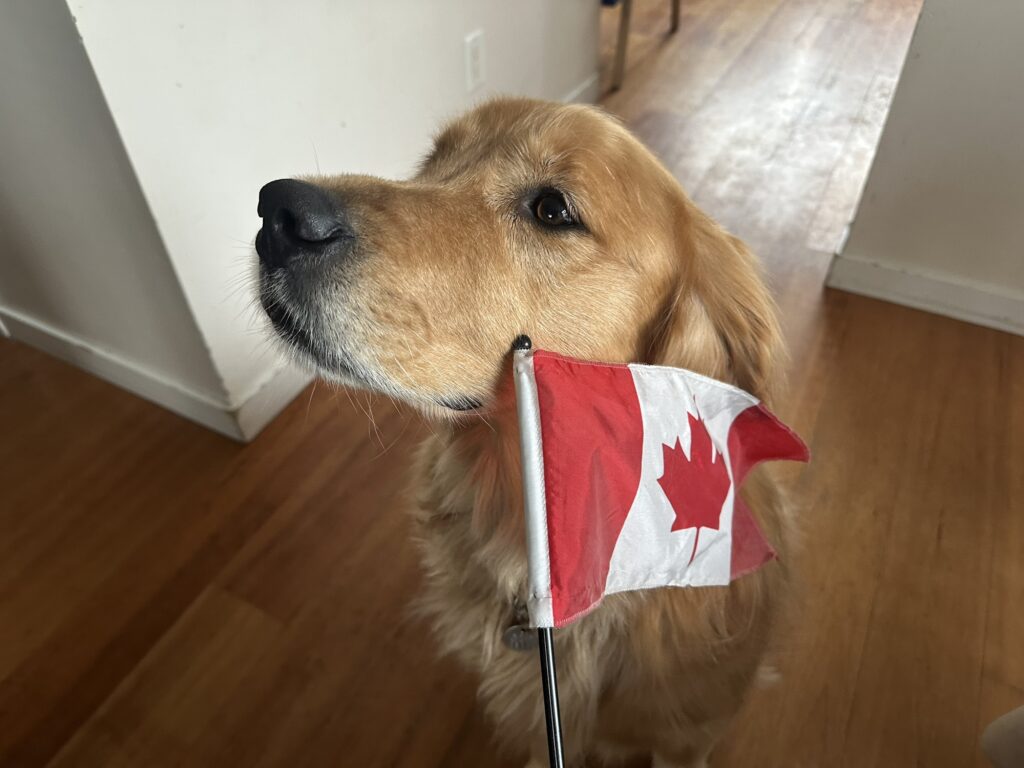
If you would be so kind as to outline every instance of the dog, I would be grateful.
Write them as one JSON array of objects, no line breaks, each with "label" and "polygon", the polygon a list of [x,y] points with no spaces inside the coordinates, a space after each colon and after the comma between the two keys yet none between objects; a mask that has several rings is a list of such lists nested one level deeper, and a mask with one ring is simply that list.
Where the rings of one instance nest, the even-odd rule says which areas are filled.
[{"label": "dog", "polygon": [[[353,175],[274,180],[259,193],[259,300],[276,333],[292,351],[327,379],[385,394],[417,407],[436,427],[417,454],[412,505],[426,575],[423,602],[443,651],[454,653],[479,676],[481,698],[501,740],[522,752],[530,767],[548,764],[537,657],[503,644],[506,631],[523,621],[527,574],[518,439],[510,371],[510,342],[525,333],[537,347],[579,358],[619,363],[638,362],[681,367],[737,385],[770,404],[783,354],[775,307],[750,250],[694,206],[668,171],[622,124],[596,107],[499,98],[481,105],[443,127],[412,179],[400,181]],[[556,634],[562,712],[569,765],[591,755],[610,760],[642,755],[665,767],[703,766],[758,677],[778,614],[789,592],[786,565],[793,538],[791,517],[770,474],[759,468],[748,478],[742,493],[778,559],[726,587],[654,590],[608,596],[596,611]]]}]

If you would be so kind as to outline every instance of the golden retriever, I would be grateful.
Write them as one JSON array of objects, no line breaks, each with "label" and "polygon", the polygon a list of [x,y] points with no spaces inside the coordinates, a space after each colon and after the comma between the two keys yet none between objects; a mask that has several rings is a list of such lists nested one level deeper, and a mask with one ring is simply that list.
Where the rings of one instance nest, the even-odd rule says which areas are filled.
[{"label": "golden retriever", "polygon": [[[537,657],[505,646],[502,635],[523,619],[527,575],[516,418],[510,376],[510,344],[520,334],[529,334],[536,347],[584,359],[676,365],[732,383],[769,402],[781,353],[775,309],[752,257],[744,245],[699,211],[653,155],[616,120],[594,107],[498,98],[447,124],[415,175],[405,182],[350,175],[271,182],[260,192],[260,300],[278,334],[326,377],[411,402],[439,425],[420,450],[412,485],[426,576],[423,599],[442,646],[479,674],[481,697],[501,739],[539,767],[548,760]],[[726,587],[658,590],[610,596],[594,613],[556,633],[562,711],[570,765],[588,754],[609,758],[645,754],[662,766],[702,766],[755,680],[784,589],[790,533],[786,511],[770,478],[760,469],[749,477],[743,494],[780,559]]]}]

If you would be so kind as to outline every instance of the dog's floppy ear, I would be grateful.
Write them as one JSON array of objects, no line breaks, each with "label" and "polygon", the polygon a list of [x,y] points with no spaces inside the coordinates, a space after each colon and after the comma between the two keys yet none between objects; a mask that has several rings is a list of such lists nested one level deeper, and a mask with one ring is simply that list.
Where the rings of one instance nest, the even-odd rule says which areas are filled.
[{"label": "dog's floppy ear", "polygon": [[665,307],[655,322],[650,337],[648,360],[653,363],[687,368],[721,380],[729,381],[769,403],[782,357],[782,343],[775,305],[762,279],[755,257],[739,239],[727,233],[684,198],[676,224],[677,273]]}]

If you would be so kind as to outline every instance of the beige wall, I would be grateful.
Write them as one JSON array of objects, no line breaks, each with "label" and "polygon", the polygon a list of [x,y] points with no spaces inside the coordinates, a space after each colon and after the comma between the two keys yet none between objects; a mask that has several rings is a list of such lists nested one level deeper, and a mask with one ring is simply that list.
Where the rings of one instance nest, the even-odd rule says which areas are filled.
[{"label": "beige wall", "polygon": [[925,0],[924,8],[847,244],[834,264],[829,284],[1024,334],[1024,41],[1024,4],[1017,0],[987,0],[983,4],[956,0]]}]

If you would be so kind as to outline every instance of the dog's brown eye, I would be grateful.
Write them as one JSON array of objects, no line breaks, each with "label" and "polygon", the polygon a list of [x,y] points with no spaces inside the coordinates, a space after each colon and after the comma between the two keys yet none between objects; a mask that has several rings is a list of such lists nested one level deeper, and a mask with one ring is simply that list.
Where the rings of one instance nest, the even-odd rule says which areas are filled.
[{"label": "dog's brown eye", "polygon": [[557,227],[572,224],[573,221],[566,202],[561,194],[554,192],[546,192],[539,196],[534,203],[534,214],[538,221],[547,226]]}]

